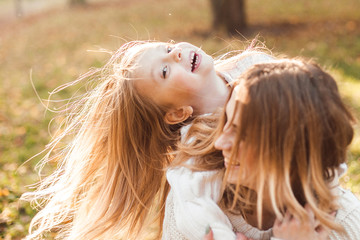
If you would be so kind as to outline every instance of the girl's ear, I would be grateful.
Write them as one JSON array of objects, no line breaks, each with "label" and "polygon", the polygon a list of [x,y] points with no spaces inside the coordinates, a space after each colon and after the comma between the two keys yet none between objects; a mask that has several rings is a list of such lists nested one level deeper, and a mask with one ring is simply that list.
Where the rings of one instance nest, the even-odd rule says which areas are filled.
[{"label": "girl's ear", "polygon": [[172,109],[167,112],[164,117],[164,121],[168,124],[172,125],[180,123],[184,121],[189,118],[192,114],[193,112],[193,108],[190,106],[183,106],[176,109]]}]

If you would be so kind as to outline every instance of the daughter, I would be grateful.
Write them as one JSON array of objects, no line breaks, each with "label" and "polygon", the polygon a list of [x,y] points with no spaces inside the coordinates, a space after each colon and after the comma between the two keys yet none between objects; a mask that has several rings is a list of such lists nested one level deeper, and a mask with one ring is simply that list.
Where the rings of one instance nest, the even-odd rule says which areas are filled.
[{"label": "daughter", "polygon": [[[272,236],[283,239],[323,239],[327,230],[332,230],[329,234],[330,239],[360,239],[360,201],[350,192],[338,186],[338,166],[346,161],[346,152],[353,136],[353,118],[342,102],[334,79],[314,64],[298,60],[280,60],[274,62],[256,65],[243,75],[236,84],[219,127],[219,134],[212,130],[218,124],[214,120],[207,118],[194,123],[184,141],[177,158],[171,165],[176,166],[186,165],[194,170],[207,170],[206,174],[195,174],[183,167],[172,168],[168,174],[172,188],[167,201],[166,217],[164,223],[164,233],[168,236],[181,235],[175,239],[196,239],[198,231],[204,231],[199,221],[204,221],[217,231],[221,230],[228,234],[226,226],[231,226],[251,239],[268,239]],[[287,223],[292,219],[304,224],[311,219],[311,211],[316,219],[315,232],[308,229],[294,233]],[[220,194],[222,178],[227,182],[224,193]],[[223,235],[214,236],[215,240],[224,239]],[[222,151],[223,160],[214,147]],[[223,177],[221,170],[225,165],[226,170]],[[192,176],[188,182],[182,181]],[[213,204],[219,202],[219,207]],[[220,211],[224,211],[225,217]]]},{"label": "daughter", "polygon": [[31,200],[41,209],[32,220],[28,239],[41,238],[46,232],[56,231],[59,239],[138,239],[151,223],[159,223],[159,235],[161,231],[163,207],[168,189],[163,170],[172,159],[171,152],[180,135],[179,129],[198,115],[212,112],[225,103],[229,90],[229,82],[255,63],[265,62],[273,59],[269,55],[250,49],[241,53],[227,54],[216,60],[200,49],[188,43],[173,44],[147,41],[143,42],[136,41],[127,43],[114,53],[109,61],[103,68],[92,70],[69,85],[75,84],[85,79],[91,79],[95,86],[76,101],[70,103],[64,124],[45,150],[47,154],[42,160],[40,167],[51,161],[57,162],[57,169],[49,176],[41,181],[37,191],[23,194],[23,199]]}]

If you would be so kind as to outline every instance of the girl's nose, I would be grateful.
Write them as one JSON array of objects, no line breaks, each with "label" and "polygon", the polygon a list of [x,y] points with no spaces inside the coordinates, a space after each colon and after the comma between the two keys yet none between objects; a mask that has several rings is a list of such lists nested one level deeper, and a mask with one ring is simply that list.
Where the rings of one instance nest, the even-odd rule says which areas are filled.
[{"label": "girl's nose", "polygon": [[172,56],[175,60],[176,61],[178,62],[181,61],[182,54],[181,53],[181,48],[177,47],[176,47],[172,50],[171,54]]},{"label": "girl's nose", "polygon": [[214,144],[216,149],[221,150],[231,150],[232,144],[230,140],[228,139],[227,138],[223,132],[217,139]]}]

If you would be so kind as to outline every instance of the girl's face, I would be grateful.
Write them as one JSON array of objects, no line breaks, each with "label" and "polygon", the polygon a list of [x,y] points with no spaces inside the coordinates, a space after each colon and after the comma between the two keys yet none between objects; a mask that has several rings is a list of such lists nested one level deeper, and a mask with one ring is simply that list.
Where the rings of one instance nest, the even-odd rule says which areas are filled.
[{"label": "girl's face", "polygon": [[[237,97],[239,96],[240,86],[234,88],[231,98],[227,104],[225,109],[227,120],[221,134],[218,138],[215,143],[215,148],[222,151],[224,158],[224,164],[226,168],[230,168],[228,170],[229,172],[227,180],[229,183],[236,184],[238,180],[240,172],[240,164],[244,164],[243,167],[243,173],[241,178],[241,185],[249,187],[251,186],[247,183],[249,179],[249,174],[252,168],[251,161],[252,157],[249,150],[247,156],[243,156],[242,155],[243,159],[241,159],[241,153],[245,145],[245,141],[241,140],[238,146],[236,146],[236,142],[238,131],[240,119],[240,111],[235,111],[236,101]],[[238,147],[238,155],[234,157],[231,164],[230,162],[230,158],[235,146]]]},{"label": "girl's face", "polygon": [[159,43],[145,50],[138,62],[139,66],[134,74],[137,80],[134,84],[141,94],[151,98],[156,103],[163,106],[178,107],[187,105],[196,107],[197,99],[201,98],[206,93],[207,89],[213,86],[210,82],[217,78],[212,57],[207,54],[199,48],[187,43],[184,42],[176,44]]}]

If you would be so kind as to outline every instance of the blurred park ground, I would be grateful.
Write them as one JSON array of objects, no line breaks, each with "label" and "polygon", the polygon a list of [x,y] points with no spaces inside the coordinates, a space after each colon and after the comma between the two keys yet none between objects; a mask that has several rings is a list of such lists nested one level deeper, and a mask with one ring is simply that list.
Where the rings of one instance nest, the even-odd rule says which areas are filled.
[{"label": "blurred park ground", "polygon": [[[258,35],[260,40],[276,54],[283,54],[291,57],[300,56],[314,59],[327,68],[337,80],[343,97],[358,119],[360,118],[360,0],[339,1],[335,0],[271,0],[247,0],[246,5],[248,29],[242,33],[230,36],[220,29],[216,31],[212,30],[212,18],[209,0],[91,0],[86,6],[70,8],[65,0],[21,0],[21,11],[15,10],[15,0],[0,0],[0,239],[22,239],[26,234],[29,222],[35,211],[31,209],[28,203],[17,201],[22,193],[30,189],[29,185],[39,180],[34,168],[41,155],[36,157],[25,163],[28,159],[41,151],[49,140],[54,127],[48,123],[56,116],[43,106],[37,95],[42,99],[47,99],[50,92],[58,86],[75,79],[91,67],[100,67],[110,57],[100,49],[114,50],[129,40],[153,39],[163,41],[187,41],[203,48],[207,52],[215,56],[233,49],[244,49],[252,38]],[[342,178],[342,184],[360,196],[360,139],[359,123],[356,127],[356,135],[349,154],[349,169],[347,175]],[[73,95],[72,88],[55,96],[55,99],[65,99]],[[32,81],[36,90],[32,86]]]}]

